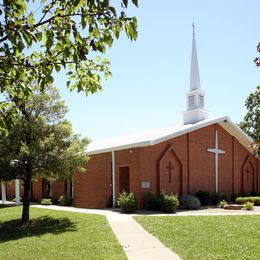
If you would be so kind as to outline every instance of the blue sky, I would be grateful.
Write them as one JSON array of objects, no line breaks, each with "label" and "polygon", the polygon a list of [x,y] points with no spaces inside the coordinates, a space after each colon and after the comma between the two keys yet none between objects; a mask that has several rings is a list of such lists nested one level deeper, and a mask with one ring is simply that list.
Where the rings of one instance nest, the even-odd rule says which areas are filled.
[{"label": "blue sky", "polygon": [[108,50],[106,56],[110,59],[113,76],[107,81],[103,82],[103,91],[87,97],[82,93],[70,93],[66,88],[63,74],[56,75],[55,85],[60,88],[62,96],[69,108],[68,119],[72,122],[74,131],[88,137],[93,141],[97,141],[156,129],[165,128],[182,123],[182,113],[186,108],[185,94],[189,88],[192,33],[192,24],[194,20],[195,26],[201,85],[202,89],[206,91],[205,100],[205,108],[210,112],[210,117],[227,115],[236,123],[240,122],[246,112],[244,102],[249,93],[255,90],[256,86],[260,84],[259,76],[260,70],[255,67],[252,60],[257,56],[256,46],[260,38],[259,16],[260,4],[259,0],[228,0],[213,0],[209,1],[201,0],[165,0],[157,1],[139,0],[139,9],[131,5],[127,11],[128,15],[137,16],[139,37],[136,42],[132,42],[123,35],[119,40],[114,42],[112,49]]}]

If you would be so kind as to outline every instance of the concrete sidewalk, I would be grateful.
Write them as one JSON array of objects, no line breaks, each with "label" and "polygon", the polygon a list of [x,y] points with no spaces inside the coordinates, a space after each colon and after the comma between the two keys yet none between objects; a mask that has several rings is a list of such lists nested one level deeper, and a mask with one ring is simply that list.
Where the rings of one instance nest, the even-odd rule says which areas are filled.
[{"label": "concrete sidewalk", "polygon": [[70,207],[64,207],[52,205],[50,206],[35,205],[31,207],[41,208],[67,211],[92,214],[97,214],[106,216],[107,220],[113,231],[118,240],[126,254],[127,258],[131,260],[159,260],[163,259],[168,260],[180,260],[181,258],[176,254],[162,244],[158,239],[153,236],[134,220],[131,215],[123,214],[117,211],[108,210],[86,209]]},{"label": "concrete sidewalk", "polygon": [[107,215],[107,219],[112,229],[118,240],[122,246],[128,258],[134,260],[157,260],[166,259],[180,259],[180,257],[173,252],[148,232],[140,225],[129,215],[117,214]]}]

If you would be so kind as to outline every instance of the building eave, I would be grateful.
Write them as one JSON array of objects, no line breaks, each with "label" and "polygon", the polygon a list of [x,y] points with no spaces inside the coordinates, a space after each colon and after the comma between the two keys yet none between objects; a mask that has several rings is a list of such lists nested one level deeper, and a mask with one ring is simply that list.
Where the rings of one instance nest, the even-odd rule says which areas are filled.
[{"label": "building eave", "polygon": [[222,116],[224,117],[219,117],[214,119],[206,120],[196,123],[197,124],[183,126],[183,129],[175,131],[169,134],[162,134],[157,137],[149,139],[147,138],[143,140],[134,142],[128,142],[118,144],[104,145],[104,147],[94,148],[90,149],[86,151],[88,155],[92,155],[104,153],[121,150],[128,149],[135,149],[133,148],[152,146],[169,140],[177,137],[191,132],[208,126],[214,124],[218,124],[225,129],[228,133],[236,138],[242,146],[244,146],[248,151],[252,152],[248,146],[254,141],[249,137],[235,124],[226,116]]}]

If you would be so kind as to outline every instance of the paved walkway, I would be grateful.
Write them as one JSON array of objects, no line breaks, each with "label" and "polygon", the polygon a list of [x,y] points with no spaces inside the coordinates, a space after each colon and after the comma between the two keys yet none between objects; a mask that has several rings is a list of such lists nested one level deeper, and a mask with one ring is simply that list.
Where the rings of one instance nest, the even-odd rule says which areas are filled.
[{"label": "paved walkway", "polygon": [[159,260],[163,259],[168,260],[180,260],[179,256],[173,252],[157,239],[148,232],[132,218],[132,215],[122,214],[118,211],[108,210],[85,209],[72,207],[63,207],[54,205],[50,206],[34,205],[33,207],[41,208],[45,208],[57,210],[61,210],[84,213],[95,214],[100,214],[106,216],[107,220],[119,242],[123,248],[129,260]]}]

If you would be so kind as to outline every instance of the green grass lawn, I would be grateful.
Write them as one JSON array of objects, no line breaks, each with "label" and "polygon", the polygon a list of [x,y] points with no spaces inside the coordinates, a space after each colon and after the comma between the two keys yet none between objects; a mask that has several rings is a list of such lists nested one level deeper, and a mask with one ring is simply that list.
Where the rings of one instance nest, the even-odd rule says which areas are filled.
[{"label": "green grass lawn", "polygon": [[104,216],[79,213],[74,213],[63,211],[56,211],[52,210],[31,208],[31,223],[27,226],[22,225],[18,222],[21,216],[22,207],[0,207],[0,259],[9,260],[24,259],[28,260],[33,259],[86,259],[127,259]]},{"label": "green grass lawn", "polygon": [[198,216],[168,217],[164,216],[158,217],[141,217],[139,216],[135,218],[144,228],[155,236],[168,247],[178,254],[183,259],[191,260],[192,259],[239,259],[260,259],[260,216],[258,215],[250,216]]}]

